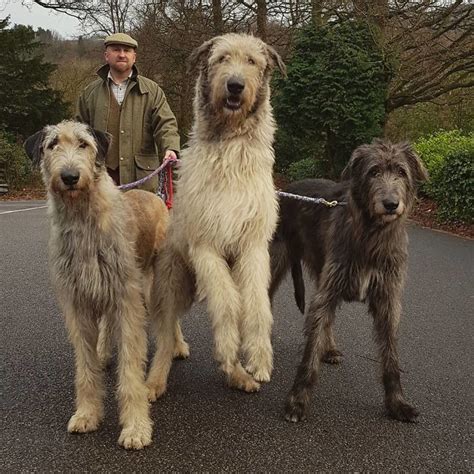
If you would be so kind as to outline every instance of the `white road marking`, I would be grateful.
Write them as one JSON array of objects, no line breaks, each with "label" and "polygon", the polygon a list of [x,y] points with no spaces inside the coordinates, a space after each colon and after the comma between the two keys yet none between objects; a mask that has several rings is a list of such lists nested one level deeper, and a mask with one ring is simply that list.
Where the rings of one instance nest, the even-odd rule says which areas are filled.
[{"label": "white road marking", "polygon": [[27,211],[38,209],[42,209],[48,207],[45,205],[43,206],[34,207],[30,208],[27,208],[15,210],[6,211],[0,212],[0,215],[13,213]]}]

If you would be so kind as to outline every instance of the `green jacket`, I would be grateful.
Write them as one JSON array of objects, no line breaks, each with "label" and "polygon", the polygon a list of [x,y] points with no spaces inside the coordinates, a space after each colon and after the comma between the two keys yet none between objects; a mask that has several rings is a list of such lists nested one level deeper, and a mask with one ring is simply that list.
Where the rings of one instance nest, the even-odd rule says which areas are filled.
[{"label": "green jacket", "polygon": [[[169,106],[162,90],[154,81],[139,75],[135,66],[128,85],[123,103],[120,118],[120,136],[112,139],[118,140],[120,161],[119,165],[121,185],[132,182],[145,176],[158,167],[165,151],[169,149],[179,153],[180,147],[180,138],[178,132],[176,119]],[[107,77],[109,69],[109,65],[105,65],[96,72],[100,78],[88,85],[79,97],[76,115],[76,120],[83,122],[100,131],[107,131],[110,92]],[[156,189],[158,179],[152,178],[142,188],[150,190]]]}]

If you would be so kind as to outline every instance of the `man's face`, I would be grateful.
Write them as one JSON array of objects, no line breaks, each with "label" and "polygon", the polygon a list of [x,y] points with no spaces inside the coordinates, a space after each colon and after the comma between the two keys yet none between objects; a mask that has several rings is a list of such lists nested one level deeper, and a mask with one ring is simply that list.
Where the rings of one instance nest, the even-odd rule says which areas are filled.
[{"label": "man's face", "polygon": [[112,70],[123,73],[131,70],[136,60],[136,52],[134,48],[123,45],[114,44],[106,46],[105,54],[105,60]]}]

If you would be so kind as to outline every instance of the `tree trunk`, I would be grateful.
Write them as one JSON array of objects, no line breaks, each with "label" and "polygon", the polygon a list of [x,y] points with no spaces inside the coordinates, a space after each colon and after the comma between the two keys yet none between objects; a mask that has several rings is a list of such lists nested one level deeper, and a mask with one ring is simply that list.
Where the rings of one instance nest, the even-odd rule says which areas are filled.
[{"label": "tree trunk", "polygon": [[266,41],[266,32],[267,12],[267,7],[266,0],[257,0],[257,35],[264,41]]},{"label": "tree trunk", "polygon": [[312,22],[314,26],[318,27],[322,26],[323,22],[323,18],[322,14],[323,10],[323,0],[311,0],[311,16]]},{"label": "tree trunk", "polygon": [[371,24],[378,27],[380,34],[383,35],[387,20],[388,20],[389,8],[388,0],[354,0],[354,8],[356,17],[366,20]]},{"label": "tree trunk", "polygon": [[223,33],[224,29],[223,26],[223,22],[222,7],[221,0],[212,0],[212,11],[214,31],[215,35],[219,35]]},{"label": "tree trunk", "polygon": [[332,131],[328,125],[326,128],[326,156],[328,165],[328,169],[331,178],[336,179],[337,157],[337,142],[335,134]]}]

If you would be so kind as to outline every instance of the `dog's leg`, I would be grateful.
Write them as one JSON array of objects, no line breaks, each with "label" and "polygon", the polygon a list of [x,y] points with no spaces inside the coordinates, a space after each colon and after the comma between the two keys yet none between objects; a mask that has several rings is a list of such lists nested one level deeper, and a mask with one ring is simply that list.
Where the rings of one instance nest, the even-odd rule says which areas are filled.
[{"label": "dog's leg", "polygon": [[117,313],[118,357],[118,392],[120,419],[122,430],[118,443],[127,449],[141,449],[152,442],[152,424],[149,413],[149,405],[147,397],[147,389],[145,383],[145,367],[147,351],[146,316],[141,290],[139,283],[129,282]]},{"label": "dog's leg", "polygon": [[327,346],[323,355],[322,361],[329,364],[339,364],[342,360],[343,354],[337,348],[334,337],[332,324],[328,326],[327,325],[325,338],[327,342]]},{"label": "dog's leg", "polygon": [[181,328],[180,320],[176,320],[174,333],[175,337],[175,346],[174,350],[173,357],[179,359],[184,359],[188,358],[190,354],[189,349],[189,345],[185,342]]},{"label": "dog's leg", "polygon": [[[175,347],[173,357],[179,359],[185,359],[189,357],[189,346],[184,339],[179,318],[175,325]],[[150,313],[153,284],[154,274],[152,267],[144,276],[145,300],[145,304],[148,312]]]},{"label": "dog's leg", "polygon": [[69,421],[67,429],[72,433],[84,433],[96,430],[103,417],[103,401],[104,393],[103,374],[97,351],[98,329],[98,321],[90,315],[78,314],[73,307],[66,307],[64,313],[70,339],[74,347],[76,368],[75,382],[76,398],[76,411]]},{"label": "dog's leg", "polygon": [[375,336],[379,349],[382,362],[383,378],[383,382],[385,393],[385,403],[389,416],[401,421],[412,422],[416,419],[419,413],[415,408],[406,402],[403,393],[400,380],[400,372],[398,355],[397,350],[397,333],[401,312],[401,289],[392,287],[392,291],[388,292],[385,288],[380,288],[372,294],[369,300],[369,310],[374,319],[374,326]]},{"label": "dog's leg", "polygon": [[247,362],[245,367],[247,371],[251,373],[257,381],[266,382],[270,381],[273,365],[273,354],[271,342],[271,330],[273,321],[268,293],[268,287],[270,279],[270,266],[267,245],[258,247],[253,246],[240,255],[235,264],[232,273],[239,289],[242,299],[242,311],[241,324],[242,346]]},{"label": "dog's leg", "polygon": [[189,348],[182,338],[182,333],[178,335],[179,321],[182,315],[191,307],[195,294],[195,285],[194,278],[181,256],[168,246],[160,255],[156,263],[155,270],[154,290],[152,294],[150,315],[156,340],[156,350],[147,379],[148,395],[150,401],[154,401],[166,391],[167,380],[173,357],[178,349],[183,356],[186,352],[189,356]]},{"label": "dog's leg", "polygon": [[112,326],[111,321],[107,320],[105,315],[100,318],[99,325],[99,332],[97,345],[97,349],[99,360],[101,364],[102,368],[106,368],[110,361],[112,355],[114,336],[113,338],[113,333],[114,329]]},{"label": "dog's leg", "polygon": [[259,390],[260,386],[243,368],[238,359],[240,342],[239,327],[239,320],[241,313],[241,298],[231,275],[227,262],[219,255],[209,247],[202,246],[190,249],[190,256],[196,272],[197,284],[199,292],[207,297],[209,311],[212,321],[215,343],[215,355],[221,369],[226,375],[229,386],[248,392],[253,392]]},{"label": "dog's leg", "polygon": [[335,312],[337,300],[330,296],[327,291],[325,291],[314,296],[310,303],[307,314],[305,325],[305,329],[306,343],[302,360],[297,370],[297,373],[291,390],[286,399],[285,412],[285,416],[288,421],[297,422],[305,419],[307,415],[313,387],[317,379],[320,367],[320,362],[328,344],[327,337],[327,329],[333,322],[335,318]]}]

